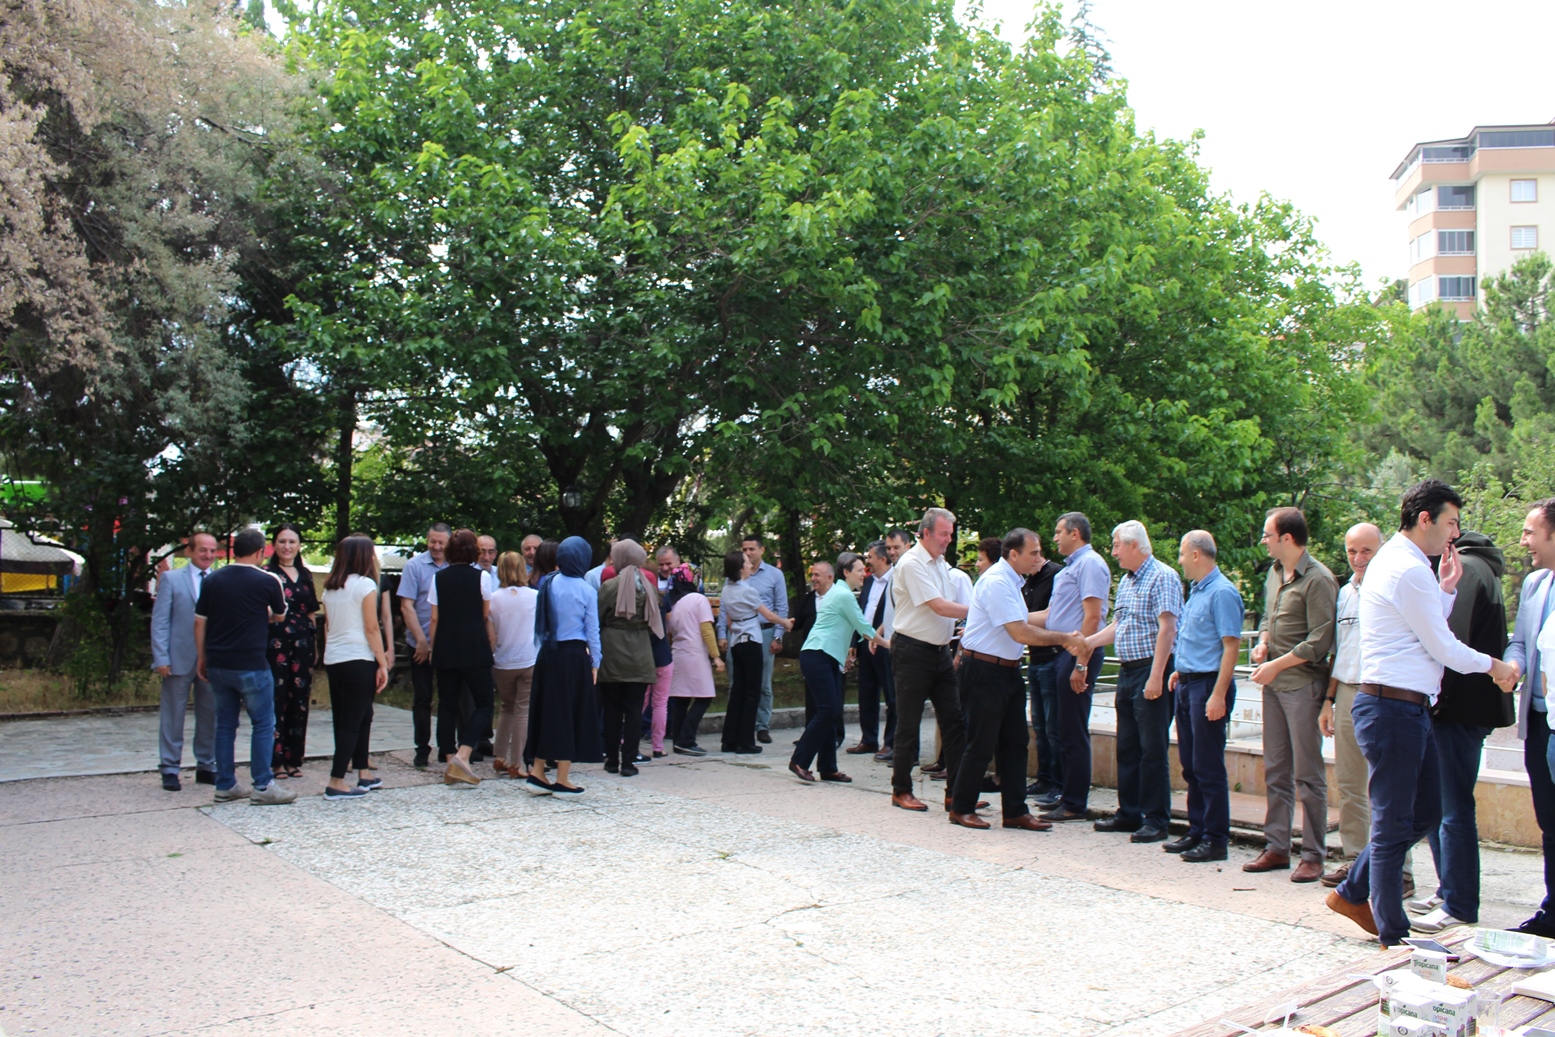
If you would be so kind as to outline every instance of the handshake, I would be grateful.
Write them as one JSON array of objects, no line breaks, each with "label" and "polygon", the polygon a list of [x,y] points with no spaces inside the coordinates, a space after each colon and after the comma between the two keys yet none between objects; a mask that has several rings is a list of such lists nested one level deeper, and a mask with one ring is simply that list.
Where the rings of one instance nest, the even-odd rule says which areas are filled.
[{"label": "handshake", "polygon": [[1493,658],[1490,673],[1493,681],[1506,693],[1512,693],[1522,675],[1521,667],[1515,663],[1509,663]]}]

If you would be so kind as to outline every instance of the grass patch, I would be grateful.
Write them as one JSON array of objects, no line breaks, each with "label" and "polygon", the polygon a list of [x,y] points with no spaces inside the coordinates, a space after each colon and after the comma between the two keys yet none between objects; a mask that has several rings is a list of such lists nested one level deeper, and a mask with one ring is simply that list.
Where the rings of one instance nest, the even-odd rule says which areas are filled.
[{"label": "grass patch", "polygon": [[107,707],[117,708],[158,704],[160,697],[160,683],[153,673],[127,674],[118,686],[83,697],[78,693],[76,679],[70,675],[35,669],[0,669],[0,714],[32,713]]}]

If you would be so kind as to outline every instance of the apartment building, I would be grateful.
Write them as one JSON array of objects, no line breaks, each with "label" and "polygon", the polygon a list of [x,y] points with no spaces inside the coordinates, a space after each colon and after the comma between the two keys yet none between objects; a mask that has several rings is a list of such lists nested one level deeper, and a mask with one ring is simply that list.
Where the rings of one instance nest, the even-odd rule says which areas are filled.
[{"label": "apartment building", "polygon": [[1409,214],[1409,250],[1408,301],[1413,310],[1437,303],[1455,311],[1461,320],[1471,316],[1482,297],[1481,278],[1507,270],[1517,259],[1536,250],[1555,251],[1555,123],[1544,124],[1480,126],[1463,138],[1417,143],[1393,173],[1396,208]]}]

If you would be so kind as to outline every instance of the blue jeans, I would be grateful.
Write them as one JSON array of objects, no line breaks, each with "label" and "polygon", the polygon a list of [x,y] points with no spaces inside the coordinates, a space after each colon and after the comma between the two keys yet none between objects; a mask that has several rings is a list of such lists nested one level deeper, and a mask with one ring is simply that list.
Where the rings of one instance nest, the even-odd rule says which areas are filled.
[{"label": "blue jeans", "polygon": [[1235,707],[1236,687],[1233,680],[1227,691],[1224,717],[1210,722],[1205,714],[1217,677],[1194,677],[1180,677],[1175,696],[1175,713],[1180,761],[1187,788],[1189,834],[1210,843],[1225,846],[1229,840],[1229,785],[1224,756],[1229,718]]},{"label": "blue jeans", "polygon": [[1381,944],[1396,947],[1411,931],[1403,908],[1402,877],[1405,855],[1412,846],[1441,823],[1441,786],[1429,712],[1424,705],[1362,693],[1357,695],[1352,710],[1357,742],[1369,764],[1368,795],[1371,806],[1370,838],[1336,892],[1351,904],[1370,902]]},{"label": "blue jeans", "polygon": [[1061,788],[1063,772],[1060,747],[1058,737],[1056,666],[1056,658],[1045,662],[1029,664],[1028,668],[1031,726],[1034,733],[1038,760],[1036,783],[1044,792]]},{"label": "blue jeans", "polygon": [[274,681],[270,669],[250,671],[208,668],[209,681],[216,704],[216,742],[215,751],[217,771],[216,789],[226,791],[237,785],[235,770],[235,744],[240,704],[247,712],[252,729],[250,770],[254,789],[262,789],[269,785],[273,776],[270,765],[274,747]]},{"label": "blue jeans", "polygon": [[1162,694],[1154,700],[1145,698],[1144,692],[1151,670],[1151,666],[1143,666],[1118,672],[1115,697],[1117,738],[1116,745],[1119,815],[1131,824],[1166,830],[1170,819],[1169,728],[1173,717],[1173,694],[1163,688]]},{"label": "blue jeans", "polygon": [[1439,880],[1437,891],[1448,914],[1455,918],[1472,923],[1477,922],[1480,902],[1480,867],[1474,791],[1480,767],[1483,745],[1493,728],[1433,721],[1432,735],[1440,769],[1442,815],[1439,827],[1430,831],[1427,836]]},{"label": "blue jeans", "polygon": [[799,656],[801,671],[815,707],[813,714],[792,754],[792,761],[807,770],[813,761],[819,760],[818,766],[822,776],[838,772],[836,728],[842,713],[842,697],[843,677],[841,666],[827,653],[817,650],[803,650]]},{"label": "blue jeans", "polygon": [[1555,778],[1555,740],[1550,737],[1548,713],[1530,709],[1528,720],[1528,731],[1525,743],[1525,766],[1529,779],[1536,820],[1541,830],[1546,894],[1539,910],[1547,921],[1555,922],[1555,872]]}]

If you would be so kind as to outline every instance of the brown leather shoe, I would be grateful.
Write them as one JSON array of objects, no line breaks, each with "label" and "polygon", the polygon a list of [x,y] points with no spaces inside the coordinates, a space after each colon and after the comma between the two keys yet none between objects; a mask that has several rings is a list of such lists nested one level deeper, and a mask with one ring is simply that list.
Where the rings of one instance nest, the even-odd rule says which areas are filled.
[{"label": "brown leather shoe", "polygon": [[874,755],[878,750],[879,747],[860,743],[844,750],[846,754],[855,755],[867,754]]},{"label": "brown leather shoe", "polygon": [[1043,821],[1031,814],[1028,813],[1016,818],[1007,818],[1002,821],[1001,827],[1007,829],[1018,829],[1032,831],[1047,831],[1052,829],[1053,824]]},{"label": "brown leather shoe", "polygon": [[1368,933],[1375,936],[1378,932],[1369,903],[1354,904],[1346,900],[1335,891],[1327,893],[1326,904],[1329,909],[1350,919]]},{"label": "brown leather shoe", "polygon": [[1330,888],[1336,887],[1347,878],[1352,862],[1347,862],[1341,864],[1333,870],[1323,875],[1320,880],[1323,886]]},{"label": "brown leather shoe", "polygon": [[[945,811],[950,812],[953,808],[953,796],[946,796],[944,803]],[[989,805],[989,801],[978,800],[975,809],[979,810],[986,809]]]},{"label": "brown leather shoe", "polygon": [[1290,865],[1290,859],[1288,855],[1281,855],[1266,849],[1257,857],[1243,866],[1243,872],[1256,873],[1288,869]]},{"label": "brown leather shoe", "polygon": [[965,814],[959,814],[952,811],[949,815],[950,824],[973,829],[989,829],[992,825],[975,813]]},{"label": "brown leather shoe", "polygon": [[891,802],[893,806],[910,811],[928,811],[928,806],[910,792],[897,792],[892,795]]},{"label": "brown leather shoe", "polygon": [[1318,881],[1322,876],[1322,866],[1315,861],[1301,860],[1292,872],[1289,880],[1294,883],[1308,883]]},{"label": "brown leather shoe", "polygon": [[823,773],[820,780],[824,782],[847,783],[851,783],[853,779],[848,775],[842,772],[838,771],[827,774]]}]

